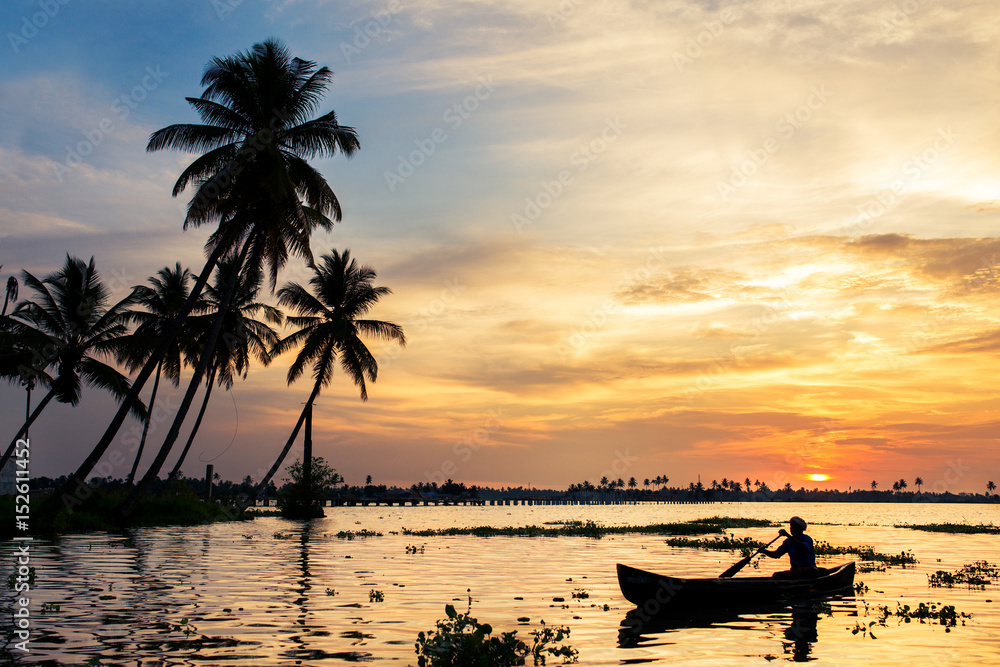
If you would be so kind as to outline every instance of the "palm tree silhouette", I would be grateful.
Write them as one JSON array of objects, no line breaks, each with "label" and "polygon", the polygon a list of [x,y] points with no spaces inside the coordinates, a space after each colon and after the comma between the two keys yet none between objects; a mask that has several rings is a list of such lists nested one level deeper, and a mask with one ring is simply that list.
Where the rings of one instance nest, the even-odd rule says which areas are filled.
[{"label": "palm tree silhouette", "polygon": [[[188,299],[191,273],[178,262],[173,268],[169,266],[159,270],[156,275],[148,279],[149,286],[143,285],[134,287],[135,303],[145,309],[133,311],[129,319],[138,325],[121,351],[119,361],[127,366],[133,372],[141,368],[150,357]],[[174,337],[156,365],[154,382],[147,407],[152,416],[161,375],[165,375],[175,387],[179,385],[182,365],[182,346],[187,336],[183,333]],[[129,486],[133,483],[144,449],[151,420],[147,420],[144,425],[133,464],[126,481]],[[203,301],[199,300],[193,308],[194,313],[203,310]]]},{"label": "palm tree silhouette", "polygon": [[878,486],[878,485],[877,481],[873,480],[871,483],[871,488],[873,491],[877,490]]},{"label": "palm tree silhouette", "polygon": [[6,285],[5,294],[5,298],[2,310],[0,313],[0,317],[6,316],[8,304],[16,302],[18,297],[19,285],[17,278],[13,276],[9,276]]},{"label": "palm tree silhouette", "polygon": [[[402,328],[389,322],[364,318],[381,298],[391,293],[389,288],[372,284],[377,275],[373,268],[357,263],[346,249],[342,254],[334,250],[321,258],[309,282],[312,292],[296,282],[286,283],[278,292],[278,303],[290,308],[298,314],[287,317],[287,323],[299,329],[277,342],[272,351],[275,355],[301,347],[286,376],[289,385],[303,375],[307,365],[312,364],[313,388],[293,430],[273,465],[243,505],[249,506],[278,469],[287,454],[322,388],[331,382],[337,362],[360,390],[360,397],[364,402],[368,398],[366,380],[375,383],[378,371],[377,361],[362,340],[361,334],[405,346],[406,340]],[[303,474],[308,481],[310,461],[303,457]]]},{"label": "palm tree silhouette", "polygon": [[[247,378],[252,357],[266,367],[271,361],[270,348],[279,341],[276,333],[268,324],[281,324],[283,316],[279,309],[257,301],[262,282],[260,274],[252,277],[243,272],[237,280],[237,285],[225,311],[222,329],[222,344],[216,345],[212,358],[203,401],[187,441],[167,479],[176,479],[199,429],[215,384],[231,389],[237,377]],[[205,294],[206,313],[188,318],[193,334],[188,340],[187,359],[199,359],[205,352],[197,332],[210,330],[222,305],[225,278],[234,267],[228,260],[219,263],[215,285],[206,287]],[[254,319],[259,313],[264,317],[264,322]]]},{"label": "palm tree silhouette", "polygon": [[[187,302],[160,343],[141,370],[122,406],[89,456],[52,498],[53,509],[59,497],[75,489],[103,456],[140,391],[209,280],[217,262],[226,254],[237,255],[255,271],[268,265],[272,290],[279,270],[293,253],[312,263],[310,236],[315,228],[329,229],[343,217],[339,200],[323,177],[305,159],[331,157],[340,152],[349,158],[360,146],[355,129],[340,125],[333,111],[312,119],[332,78],[332,71],[311,61],[291,57],[283,43],[273,39],[254,45],[248,52],[211,59],[202,78],[203,92],[200,98],[186,98],[204,123],[171,125],[151,134],[147,151],[170,149],[203,153],[182,172],[172,190],[175,197],[191,186],[196,190],[188,205],[184,226],[217,225],[208,242],[209,259],[193,285]],[[205,373],[211,355],[206,355],[198,365],[164,445],[176,440],[182,422]],[[219,318],[204,346],[212,351],[223,322]],[[233,273],[227,293],[235,287]]]},{"label": "palm tree silhouette", "polygon": [[921,491],[921,486],[922,486],[924,482],[922,478],[922,477],[917,476],[915,480],[915,484],[918,488],[918,493],[922,492]]},{"label": "palm tree silhouette", "polygon": [[992,481],[988,481],[987,484],[987,491],[988,493],[992,493],[997,489],[996,484]]},{"label": "palm tree silhouette", "polygon": [[[55,369],[49,390],[20,428],[0,461],[0,469],[5,465],[19,440],[52,399],[75,406],[80,402],[83,384],[106,390],[121,399],[128,393],[129,380],[114,368],[100,360],[115,355],[128,328],[129,307],[135,298],[131,294],[109,307],[110,292],[101,281],[92,257],[89,264],[67,255],[64,265],[60,270],[40,280],[27,271],[22,272],[24,284],[35,292],[35,299],[20,304],[11,317],[20,321],[30,338],[36,342],[46,341],[45,349],[35,350],[38,356]],[[136,401],[131,413],[141,421],[147,418],[146,406]]]}]

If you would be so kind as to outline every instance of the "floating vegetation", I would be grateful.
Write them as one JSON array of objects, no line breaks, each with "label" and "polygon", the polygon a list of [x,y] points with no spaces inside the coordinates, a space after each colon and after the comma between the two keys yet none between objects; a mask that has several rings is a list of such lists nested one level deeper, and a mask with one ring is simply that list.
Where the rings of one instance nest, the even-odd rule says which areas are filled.
[{"label": "floating vegetation", "polygon": [[292,535],[287,533],[275,532],[273,535],[273,539],[280,540],[287,540],[292,538]]},{"label": "floating vegetation", "polygon": [[383,533],[367,530],[369,529],[362,529],[357,531],[340,531],[334,536],[340,539],[352,540],[357,538],[378,537],[382,537]]},{"label": "floating vegetation", "polygon": [[987,585],[1000,579],[1000,568],[984,560],[965,565],[957,571],[952,573],[940,570],[928,576],[930,587],[953,587],[957,585],[965,585],[971,588],[985,589]]},{"label": "floating vegetation", "polygon": [[331,588],[326,588],[325,591],[326,595],[331,596],[337,595],[335,589]]},{"label": "floating vegetation", "polygon": [[100,598],[99,599],[103,601],[116,599],[117,596],[113,595],[102,595],[98,597]]},{"label": "floating vegetation", "polygon": [[60,605],[56,603],[43,603],[40,608],[40,612],[44,614],[48,612],[58,612],[60,609]]},{"label": "floating vegetation", "polygon": [[576,589],[571,594],[573,599],[587,599],[590,597],[588,592],[582,589]]},{"label": "floating vegetation", "polygon": [[[598,539],[610,534],[694,535],[713,533],[722,533],[727,528],[753,527],[761,525],[757,519],[728,519],[721,516],[689,522],[652,524],[640,526],[629,525],[617,526],[609,526],[590,521],[569,521],[557,527],[550,527],[534,525],[518,527],[501,527],[487,526],[417,530],[403,529],[402,534],[419,537],[471,535],[481,537],[543,537],[580,536]],[[732,522],[724,526],[724,522]],[[768,521],[763,525],[771,525]]]},{"label": "floating vegetation", "polygon": [[384,596],[383,592],[378,590],[372,589],[369,594],[369,598],[370,602],[376,603],[380,603],[384,601]]},{"label": "floating vegetation", "polygon": [[[566,627],[548,627],[541,621],[541,628],[530,632],[532,639],[531,645],[519,639],[516,630],[493,635],[493,627],[471,616],[472,599],[470,594],[467,613],[459,614],[452,605],[446,605],[446,619],[437,621],[435,629],[429,632],[419,632],[416,643],[417,667],[431,667],[461,665],[490,665],[494,667],[525,665],[530,657],[535,665],[546,664],[546,657],[561,658],[563,663],[577,662],[578,651],[570,646],[560,643],[570,636],[570,629]],[[528,622],[528,617],[520,617],[518,622]]]},{"label": "floating vegetation", "polygon": [[415,545],[406,545],[406,553],[411,554],[424,553],[425,547],[422,545],[418,547]]},{"label": "floating vegetation", "polygon": [[[824,541],[816,540],[814,544],[815,554],[820,555],[857,555],[861,561],[873,562],[889,566],[903,566],[912,565],[918,562],[911,552],[905,551],[898,554],[887,554],[875,551],[873,547],[865,545],[859,546],[836,546]],[[668,538],[665,542],[670,546],[714,550],[739,551],[743,557],[748,557],[766,544],[750,537],[738,538],[731,535],[717,536],[707,539],[695,539],[683,537]]]},{"label": "floating vegetation", "polygon": [[1000,526],[996,526],[991,524],[979,524],[975,525],[948,523],[941,523],[939,524],[896,524],[895,528],[907,528],[917,530],[932,532],[960,533],[969,534],[1000,534]]}]

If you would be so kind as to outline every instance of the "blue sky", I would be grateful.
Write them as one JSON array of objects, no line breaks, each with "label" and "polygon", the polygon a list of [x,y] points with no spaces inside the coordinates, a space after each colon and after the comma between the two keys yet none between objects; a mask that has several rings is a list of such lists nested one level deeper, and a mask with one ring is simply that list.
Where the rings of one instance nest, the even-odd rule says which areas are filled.
[{"label": "blue sky", "polygon": [[[40,1],[3,4],[0,89],[0,256],[5,275],[24,269],[44,276],[72,255],[92,256],[118,296],[174,260],[200,268],[205,230],[180,231],[184,198],[170,198],[171,184],[192,156],[144,151],[150,131],[196,118],[183,97],[198,95],[205,62],[275,35],[295,54],[333,68],[335,81],[322,105],[359,131],[362,148],[354,158],[316,161],[342,200],[346,218],[333,234],[315,239],[317,250],[348,247],[394,290],[376,314],[406,326],[411,343],[403,353],[383,349],[383,371],[366,405],[345,380],[325,393],[316,414],[323,451],[352,482],[368,473],[384,481],[413,482],[433,477],[451,460],[456,478],[469,482],[559,484],[598,479],[627,447],[638,479],[667,473],[673,481],[750,476],[798,483],[819,471],[840,487],[916,476],[943,480],[955,459],[978,464],[948,488],[979,491],[996,468],[996,394],[982,381],[996,366],[995,277],[1000,165],[997,17],[989,2],[704,2],[430,2],[212,1],[128,3]],[[228,478],[256,473],[285,436],[309,387],[286,387],[282,360],[214,399],[197,451],[214,462]],[[54,405],[32,433],[42,443],[38,474],[60,474],[74,468],[100,432],[111,402],[91,392],[77,409]],[[0,387],[2,429],[16,431],[23,391]],[[462,442],[478,436],[481,445],[468,460],[458,460]],[[293,262],[279,280],[306,280],[304,265]]]}]

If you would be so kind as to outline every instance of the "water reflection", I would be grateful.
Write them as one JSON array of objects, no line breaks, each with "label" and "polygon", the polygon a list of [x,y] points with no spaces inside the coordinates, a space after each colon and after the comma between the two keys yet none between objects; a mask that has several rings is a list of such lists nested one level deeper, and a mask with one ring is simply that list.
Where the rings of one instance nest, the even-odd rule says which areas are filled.
[{"label": "water reflection", "polygon": [[684,643],[684,630],[699,628],[711,628],[742,632],[755,632],[764,631],[772,635],[782,646],[782,654],[788,661],[803,662],[815,660],[812,654],[819,639],[818,626],[821,614],[832,618],[835,611],[847,615],[856,615],[853,596],[837,596],[832,599],[797,601],[790,603],[772,602],[734,608],[686,608],[651,616],[638,607],[629,611],[620,622],[617,646],[623,649],[647,648]]}]

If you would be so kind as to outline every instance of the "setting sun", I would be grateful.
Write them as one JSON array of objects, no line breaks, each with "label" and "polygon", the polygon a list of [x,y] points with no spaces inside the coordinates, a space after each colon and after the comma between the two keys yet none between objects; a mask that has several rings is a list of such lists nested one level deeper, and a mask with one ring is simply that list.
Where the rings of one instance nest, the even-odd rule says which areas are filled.
[{"label": "setting sun", "polygon": [[809,476],[812,481],[826,481],[830,477],[825,474],[812,474]]}]

